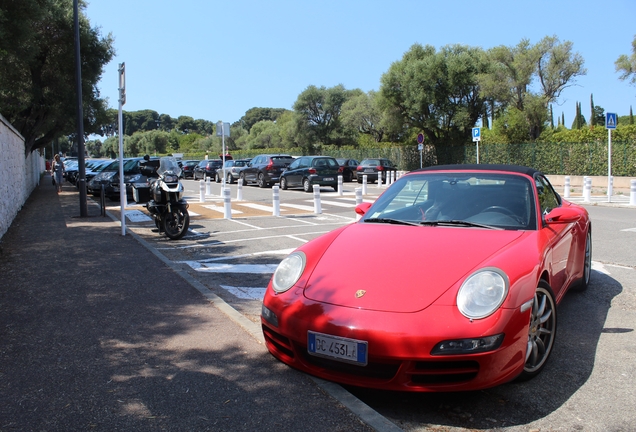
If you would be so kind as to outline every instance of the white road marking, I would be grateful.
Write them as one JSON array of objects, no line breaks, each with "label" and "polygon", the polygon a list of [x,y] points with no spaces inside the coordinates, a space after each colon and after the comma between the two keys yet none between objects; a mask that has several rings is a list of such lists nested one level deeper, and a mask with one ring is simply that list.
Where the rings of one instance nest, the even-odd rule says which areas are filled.
[{"label": "white road marking", "polygon": [[152,218],[147,215],[139,210],[125,210],[125,214],[127,219],[132,222],[145,222],[152,221]]},{"label": "white road marking", "polygon": [[[326,200],[321,200],[321,203],[327,205],[331,205],[339,207],[351,208],[351,209],[355,207],[355,204],[352,205],[352,204],[341,202]],[[308,202],[310,201],[312,200],[308,200]]]},{"label": "white road marking", "polygon": [[[208,209],[222,213],[224,213],[226,208],[218,206],[214,205],[203,205],[203,207]],[[231,209],[231,214],[242,214],[243,212],[239,210]]]},{"label": "white road marking", "polygon": [[287,207],[296,209],[301,210],[312,212],[314,211],[314,207],[312,206],[299,205],[295,204],[291,204],[281,203],[281,207]]},{"label": "white road marking", "polygon": [[610,272],[605,268],[604,264],[600,263],[601,262],[592,261],[592,270],[594,270],[607,275],[610,275]]},{"label": "white road marking", "polygon": [[627,232],[636,232],[636,228],[627,228],[629,229],[624,229],[620,231]]},{"label": "white road marking", "polygon": [[[272,213],[273,211],[273,206],[259,204],[253,203],[238,203],[238,205],[243,206],[254,209],[268,212]],[[282,209],[280,210],[284,210],[286,209]]]},{"label": "white road marking", "polygon": [[266,292],[266,288],[240,287],[229,286],[223,285],[219,286],[235,296],[242,299],[254,300],[258,300],[262,301]]}]

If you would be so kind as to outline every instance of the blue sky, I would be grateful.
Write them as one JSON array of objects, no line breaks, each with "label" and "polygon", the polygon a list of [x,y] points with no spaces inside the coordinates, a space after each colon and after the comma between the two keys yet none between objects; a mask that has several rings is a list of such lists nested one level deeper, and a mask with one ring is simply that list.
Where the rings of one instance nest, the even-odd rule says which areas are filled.
[{"label": "blue sky", "polygon": [[441,1],[409,0],[326,0],[315,2],[300,0],[233,0],[229,1],[183,0],[88,0],[87,14],[93,27],[100,27],[103,35],[112,33],[117,56],[107,65],[99,87],[103,97],[108,97],[111,108],[118,108],[118,63],[126,62],[126,100],[124,111],[151,109],[175,118],[181,115],[213,121],[235,122],[251,107],[292,108],[299,94],[310,85],[330,87],[343,83],[346,89],[379,90],[381,75],[415,43],[440,47],[450,44],[462,44],[487,49],[499,45],[514,46],[526,37],[534,44],[546,36],[556,36],[562,41],[571,41],[575,51],[584,56],[587,75],[578,78],[575,86],[564,90],[554,110],[556,116],[564,113],[567,127],[573,122],[576,102],[581,102],[584,116],[589,119],[590,94],[594,95],[594,102],[609,112],[627,115],[631,105],[636,109],[636,87],[618,79],[613,62],[622,54],[631,54],[631,43],[636,33],[636,0],[579,1],[553,0],[486,0],[474,1],[452,0]]}]

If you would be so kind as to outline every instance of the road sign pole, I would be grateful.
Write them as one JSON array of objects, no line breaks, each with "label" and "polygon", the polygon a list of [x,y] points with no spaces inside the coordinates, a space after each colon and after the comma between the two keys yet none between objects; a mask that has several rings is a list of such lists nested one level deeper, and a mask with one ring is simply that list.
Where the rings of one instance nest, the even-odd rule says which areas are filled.
[{"label": "road sign pole", "polygon": [[612,172],[611,168],[612,162],[611,148],[612,144],[611,139],[612,133],[612,129],[608,129],[608,189],[607,187],[608,202],[611,202],[612,190],[611,172]]}]

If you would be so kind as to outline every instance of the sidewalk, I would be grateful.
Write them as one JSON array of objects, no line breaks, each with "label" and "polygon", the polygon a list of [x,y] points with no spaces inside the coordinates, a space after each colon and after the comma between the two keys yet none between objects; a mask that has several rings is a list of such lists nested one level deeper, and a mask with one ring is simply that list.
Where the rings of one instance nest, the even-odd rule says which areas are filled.
[{"label": "sidewalk", "polygon": [[286,367],[268,354],[264,346],[226,316],[183,279],[130,235],[122,236],[119,223],[100,215],[100,208],[89,203],[89,218],[79,218],[79,194],[68,182],[59,196],[48,181],[41,181],[0,243],[0,430],[131,430],[294,431],[307,429],[337,431],[371,430],[346,408],[318,387],[311,378]]}]

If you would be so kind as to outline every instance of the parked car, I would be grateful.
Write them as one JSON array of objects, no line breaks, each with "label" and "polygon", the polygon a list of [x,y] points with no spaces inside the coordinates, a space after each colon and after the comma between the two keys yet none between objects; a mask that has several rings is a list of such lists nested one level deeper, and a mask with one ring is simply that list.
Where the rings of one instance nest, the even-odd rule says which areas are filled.
[{"label": "parked car", "polygon": [[291,155],[283,154],[262,154],[253,158],[239,174],[239,177],[243,179],[243,184],[256,183],[260,188],[270,187],[275,183],[279,181],[280,174],[295,160]]},{"label": "parked car", "polygon": [[236,160],[226,160],[224,168],[217,169],[215,177],[215,181],[218,183],[221,182],[222,178],[225,177],[227,183],[232,183],[239,178],[240,171],[247,166],[251,159],[240,159]]},{"label": "parked car", "polygon": [[324,156],[302,156],[293,161],[285,171],[280,175],[280,188],[284,190],[291,188],[302,188],[306,192],[311,192],[313,189],[313,185],[332,187],[336,190],[338,189],[338,176],[342,173],[342,169],[339,165],[335,158]]},{"label": "parked car", "polygon": [[356,176],[356,171],[359,163],[356,159],[336,158],[337,162],[343,169],[342,171],[343,181],[347,182],[351,182]]},{"label": "parked car", "polygon": [[363,175],[367,175],[367,181],[370,183],[377,182],[379,173],[380,173],[383,184],[386,184],[387,180],[387,174],[392,171],[396,173],[398,168],[388,159],[382,158],[369,158],[362,161],[356,169],[356,175],[358,183],[362,183],[363,179]]},{"label": "parked car", "polygon": [[78,174],[79,167],[78,166],[78,159],[68,159],[68,158],[63,161],[64,168],[64,172],[63,176],[65,180],[73,184],[75,184]]},{"label": "parked car", "polygon": [[[120,189],[119,178],[119,159],[112,162],[107,166],[88,183],[88,192],[94,196],[100,196],[102,181],[104,185],[105,196],[114,201],[119,200],[119,193]],[[127,158],[123,159],[124,182],[125,184],[127,197],[132,200],[133,194],[133,183],[138,183],[147,184],[148,180],[146,176],[141,173],[140,164],[143,160],[142,156],[133,158]],[[153,157],[151,160],[159,159]]]},{"label": "parked car", "polygon": [[186,161],[182,161],[181,166],[182,171],[181,176],[185,179],[190,178],[194,178],[194,169],[200,162],[200,160],[184,160]]},{"label": "parked car", "polygon": [[[558,305],[570,288],[586,289],[591,279],[592,224],[585,208],[561,199],[541,172],[531,168],[506,165],[448,165],[415,170],[399,178],[373,203],[361,203],[355,208],[361,220],[329,232],[299,247],[281,262],[272,277],[264,295],[261,322],[267,348],[277,359],[303,372],[341,384],[395,391],[429,392],[472,391],[537,376],[545,366],[555,345]],[[351,254],[351,244],[363,253]],[[390,254],[374,253],[379,246]]]},{"label": "parked car", "polygon": [[199,162],[199,164],[194,167],[193,174],[193,179],[196,180],[201,179],[205,180],[207,178],[214,179],[216,175],[216,170],[222,166],[222,159],[207,159]]}]

